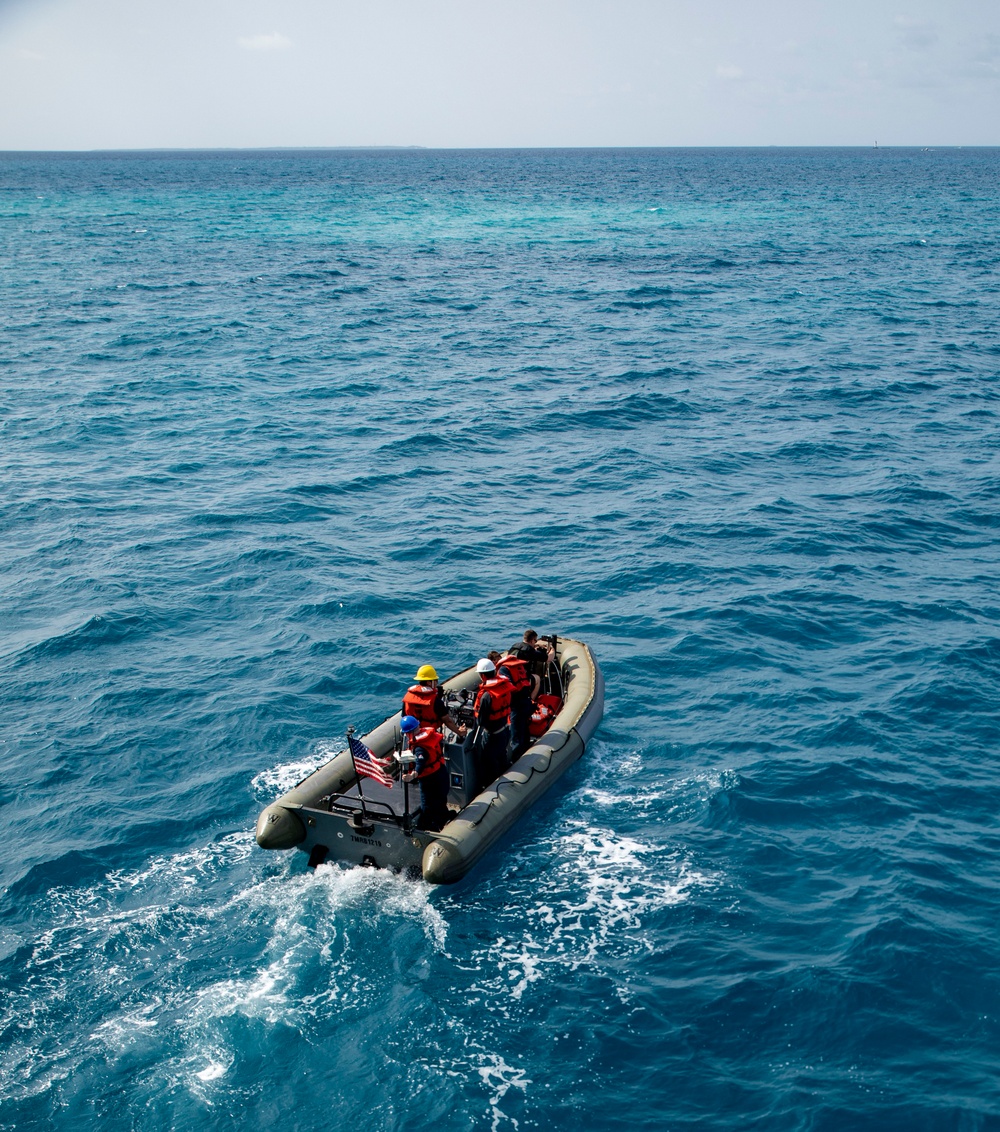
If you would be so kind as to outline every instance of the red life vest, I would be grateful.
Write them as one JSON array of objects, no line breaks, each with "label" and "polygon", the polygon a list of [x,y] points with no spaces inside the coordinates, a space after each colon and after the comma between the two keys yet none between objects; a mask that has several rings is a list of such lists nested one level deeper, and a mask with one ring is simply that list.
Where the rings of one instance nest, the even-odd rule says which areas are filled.
[{"label": "red life vest", "polygon": [[562,705],[560,697],[550,694],[539,695],[535,711],[529,722],[529,733],[532,738],[540,737],[547,731]]},{"label": "red life vest", "polygon": [[473,709],[478,719],[480,703],[484,693],[489,692],[491,704],[489,718],[485,721],[490,731],[496,731],[509,724],[509,714],[510,702],[513,689],[511,683],[502,677],[495,676],[480,684]]},{"label": "red life vest", "polygon": [[419,684],[415,684],[408,689],[403,700],[403,714],[413,715],[421,724],[438,726],[440,721],[435,709],[439,689]]},{"label": "red life vest", "polygon": [[498,671],[501,666],[506,669],[509,674],[508,678],[512,686],[514,694],[530,688],[532,682],[529,673],[529,667],[527,662],[511,654],[502,658],[497,665]]},{"label": "red life vest", "polygon": [[426,777],[437,772],[444,765],[443,748],[443,738],[441,732],[432,727],[426,727],[414,733],[410,741],[411,748],[422,747],[426,753],[426,762],[418,777]]}]

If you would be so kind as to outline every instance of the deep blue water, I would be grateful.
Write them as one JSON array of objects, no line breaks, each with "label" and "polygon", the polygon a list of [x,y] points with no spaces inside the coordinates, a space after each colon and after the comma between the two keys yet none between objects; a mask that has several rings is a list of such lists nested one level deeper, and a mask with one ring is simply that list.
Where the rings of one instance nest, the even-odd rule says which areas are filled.
[{"label": "deep blue water", "polygon": [[[746,150],[0,155],[0,483],[0,1128],[422,1131],[427,1129],[972,1130],[1000,1128],[999,598],[1000,150]],[[251,839],[257,810],[323,760],[350,723],[366,728],[392,710],[418,662],[455,671],[530,626],[590,642],[608,679],[606,717],[583,761],[459,887],[435,890],[380,872],[307,869],[303,853],[264,854]]]}]

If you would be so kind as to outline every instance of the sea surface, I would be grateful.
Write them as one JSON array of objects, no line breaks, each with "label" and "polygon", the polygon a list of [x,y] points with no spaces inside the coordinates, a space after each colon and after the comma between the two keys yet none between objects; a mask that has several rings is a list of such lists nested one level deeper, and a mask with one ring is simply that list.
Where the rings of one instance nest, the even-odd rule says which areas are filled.
[{"label": "sea surface", "polygon": [[[396,1132],[541,1129],[807,1132],[1000,1130],[1000,443],[1000,150],[757,150],[171,152],[0,155],[0,1127],[6,1130]],[[349,724],[366,729],[394,710],[418,663],[454,673],[531,627],[588,641],[607,677],[607,713],[584,757],[460,885],[437,889],[384,872],[307,867],[304,853],[264,853],[251,836],[257,812],[338,749]]]}]

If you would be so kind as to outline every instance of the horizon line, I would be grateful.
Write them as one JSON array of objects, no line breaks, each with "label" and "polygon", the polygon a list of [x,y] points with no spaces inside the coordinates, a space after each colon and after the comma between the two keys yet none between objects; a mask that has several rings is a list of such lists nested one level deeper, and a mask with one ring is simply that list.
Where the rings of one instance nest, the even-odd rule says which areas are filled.
[{"label": "horizon line", "polygon": [[31,148],[0,148],[0,155],[17,154],[71,154],[178,153],[258,153],[361,152],[383,151],[400,152],[539,152],[563,151],[578,152],[693,150],[868,150],[998,149],[1000,144],[978,143],[946,143],[872,144],[859,142],[832,144],[713,144],[707,143],[687,145],[549,145],[461,146],[393,145],[313,145],[291,146],[274,145],[224,146],[142,146],[39,149]]}]

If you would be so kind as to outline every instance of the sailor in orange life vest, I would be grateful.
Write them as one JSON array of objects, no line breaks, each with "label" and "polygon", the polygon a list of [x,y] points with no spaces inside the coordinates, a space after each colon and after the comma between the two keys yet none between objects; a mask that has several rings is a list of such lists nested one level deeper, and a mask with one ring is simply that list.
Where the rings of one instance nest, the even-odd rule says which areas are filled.
[{"label": "sailor in orange life vest", "polygon": [[402,715],[415,717],[421,725],[434,727],[440,729],[442,724],[446,724],[457,736],[464,737],[467,728],[455,722],[448,712],[443,698],[443,694],[438,686],[438,676],[434,667],[426,663],[418,669],[415,678],[415,682],[405,693],[402,703]]},{"label": "sailor in orange life vest", "polygon": [[407,740],[408,750],[415,758],[413,769],[401,775],[405,782],[419,781],[421,795],[421,827],[430,831],[439,831],[450,819],[447,804],[449,789],[449,772],[443,756],[443,739],[440,731],[430,726],[423,726],[414,716],[404,715],[399,725]]},{"label": "sailor in orange life vest", "polygon": [[509,767],[507,750],[510,737],[509,721],[511,696],[513,689],[509,681],[498,675],[493,661],[485,658],[478,661],[477,668],[481,682],[475,699],[474,710],[477,727],[467,741],[467,748],[475,754],[480,788],[492,782]]},{"label": "sailor in orange life vest", "polygon": [[533,710],[532,698],[533,682],[528,662],[517,657],[516,652],[519,645],[515,644],[507,654],[499,659],[496,666],[498,674],[509,682],[512,687],[510,706],[510,726],[511,732],[510,751],[511,761],[515,760],[529,747],[529,726]]}]

